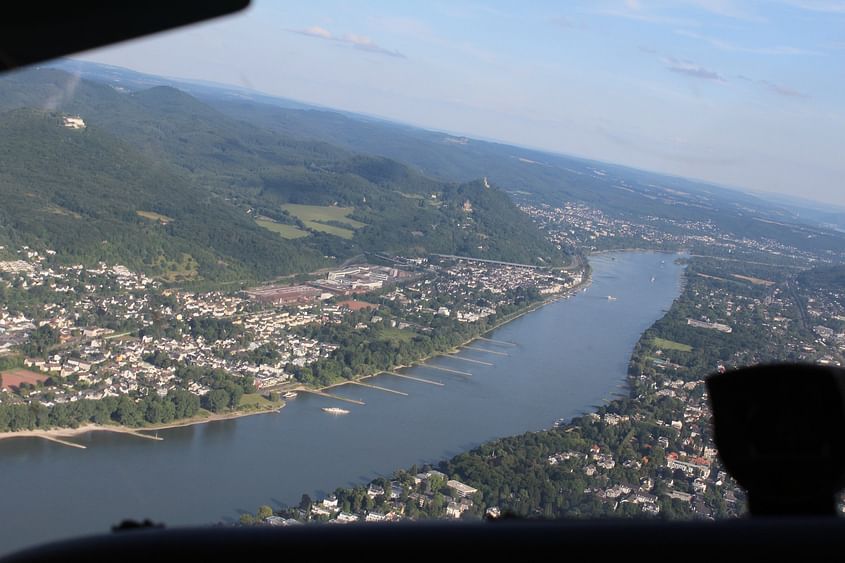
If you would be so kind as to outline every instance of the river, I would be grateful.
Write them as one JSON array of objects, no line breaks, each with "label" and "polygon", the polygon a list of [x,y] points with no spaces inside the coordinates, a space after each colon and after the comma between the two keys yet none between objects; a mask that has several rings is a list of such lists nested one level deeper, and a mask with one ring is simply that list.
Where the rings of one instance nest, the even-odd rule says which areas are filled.
[{"label": "river", "polygon": [[[629,355],[642,332],[664,314],[680,291],[682,270],[674,255],[644,252],[621,252],[592,257],[593,279],[590,288],[519,318],[487,336],[512,345],[479,340],[470,345],[498,353],[466,349],[458,355],[490,365],[439,356],[430,364],[473,374],[469,377],[418,365],[402,373],[445,384],[438,386],[382,374],[366,382],[408,393],[402,396],[355,385],[337,387],[331,392],[367,403],[362,406],[301,394],[280,412],[161,431],[162,442],[100,431],[72,438],[88,447],[83,450],[32,438],[0,440],[0,473],[2,477],[0,553],[59,538],[108,531],[111,525],[125,518],[150,518],[170,526],[237,520],[242,511],[254,512],[260,504],[296,504],[304,491],[317,499],[338,487],[359,484],[401,468],[447,458],[492,438],[551,427],[556,419],[576,416],[627,390],[625,380]],[[346,416],[330,416],[321,407],[338,406],[352,411]]]}]

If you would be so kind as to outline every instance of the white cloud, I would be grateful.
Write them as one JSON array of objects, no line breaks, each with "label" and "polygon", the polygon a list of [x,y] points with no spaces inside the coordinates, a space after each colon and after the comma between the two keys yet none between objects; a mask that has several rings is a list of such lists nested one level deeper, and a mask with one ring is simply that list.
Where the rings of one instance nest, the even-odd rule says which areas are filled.
[{"label": "white cloud", "polygon": [[302,34],[326,39],[332,39],[332,34],[327,30],[323,28],[317,26],[313,26],[301,31]]},{"label": "white cloud", "polygon": [[690,27],[697,27],[698,23],[694,20],[647,13],[643,10],[623,10],[607,9],[595,12],[596,15],[610,17],[619,18],[659,25],[666,25]]},{"label": "white cloud", "polygon": [[786,4],[801,9],[810,11],[826,13],[845,14],[845,1],[839,0],[780,0]]},{"label": "white cloud", "polygon": [[662,61],[667,69],[672,72],[685,75],[690,77],[724,83],[727,80],[717,72],[707,69],[697,64],[687,60],[679,59],[671,57],[664,57]]},{"label": "white cloud", "polygon": [[737,2],[733,0],[686,0],[687,3],[712,14],[733,19],[751,22],[762,23],[768,20],[760,14],[749,12],[750,2]]},{"label": "white cloud", "polygon": [[330,31],[318,26],[314,26],[303,29],[288,29],[289,32],[324,40],[347,44],[353,46],[354,48],[368,52],[375,53],[398,58],[407,58],[403,54],[395,50],[390,50],[380,46],[374,42],[371,38],[365,36],[352,33],[347,33],[341,36],[335,36]]},{"label": "white cloud", "polygon": [[677,29],[674,34],[702,41],[717,49],[732,52],[741,52],[764,55],[821,55],[824,54],[818,51],[789,46],[759,47],[749,47],[743,46],[721,39],[703,35],[699,33],[683,29]]}]

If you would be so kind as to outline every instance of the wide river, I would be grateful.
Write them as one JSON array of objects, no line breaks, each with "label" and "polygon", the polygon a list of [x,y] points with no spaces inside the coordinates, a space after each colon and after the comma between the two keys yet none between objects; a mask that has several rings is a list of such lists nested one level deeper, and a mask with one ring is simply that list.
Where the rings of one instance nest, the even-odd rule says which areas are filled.
[{"label": "wide river", "polygon": [[[161,431],[162,442],[106,432],[91,433],[72,439],[87,446],[86,450],[30,438],[0,440],[0,520],[0,553],[59,538],[108,531],[111,525],[125,518],[150,518],[170,526],[236,520],[243,511],[254,512],[260,504],[296,504],[304,491],[317,498],[340,486],[360,484],[403,467],[446,459],[492,438],[548,428],[559,418],[569,418],[588,411],[626,389],[625,381],[628,359],[640,334],[665,313],[680,292],[682,268],[672,254],[625,252],[592,257],[593,283],[587,290],[523,316],[487,336],[511,345],[478,340],[470,346],[495,352],[465,349],[458,356],[485,364],[444,357],[433,359],[430,364],[472,374],[468,377],[419,365],[403,373],[445,384],[438,386],[384,374],[367,382],[405,392],[407,397],[351,384],[334,389],[334,393],[366,402],[362,407],[320,397],[300,395],[280,412]],[[322,412],[321,407],[338,406],[352,411],[346,416],[333,416]]]}]

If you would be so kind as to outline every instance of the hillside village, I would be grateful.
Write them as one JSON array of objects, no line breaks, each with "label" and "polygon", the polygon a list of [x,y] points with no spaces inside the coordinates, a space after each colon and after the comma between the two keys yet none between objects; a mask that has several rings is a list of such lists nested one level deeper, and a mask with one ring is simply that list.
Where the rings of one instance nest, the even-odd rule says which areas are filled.
[{"label": "hillside village", "polygon": [[[358,329],[384,324],[410,334],[430,332],[425,320],[433,316],[448,317],[460,323],[473,323],[496,313],[498,307],[510,301],[509,291],[531,288],[544,296],[556,294],[579,283],[582,279],[539,269],[460,260],[390,259],[408,267],[361,265],[329,271],[309,284],[271,285],[247,290],[194,292],[164,286],[161,282],[118,265],[100,264],[94,267],[59,265],[51,251],[39,252],[23,247],[15,260],[0,261],[0,282],[9,295],[0,308],[0,353],[12,358],[23,350],[22,367],[3,385],[3,402],[39,403],[47,407],[83,399],[96,400],[127,395],[139,398],[151,392],[163,397],[181,387],[201,397],[212,389],[200,381],[183,382],[176,374],[180,365],[222,370],[233,376],[250,378],[259,392],[277,390],[294,383],[297,371],[333,354],[338,343],[305,337],[301,329],[308,326],[339,325],[363,308],[371,309],[369,318],[355,322]],[[378,302],[360,301],[374,292],[402,306],[404,315],[387,321],[378,315]],[[12,384],[22,376],[22,385]],[[487,304],[478,305],[481,295]]]}]

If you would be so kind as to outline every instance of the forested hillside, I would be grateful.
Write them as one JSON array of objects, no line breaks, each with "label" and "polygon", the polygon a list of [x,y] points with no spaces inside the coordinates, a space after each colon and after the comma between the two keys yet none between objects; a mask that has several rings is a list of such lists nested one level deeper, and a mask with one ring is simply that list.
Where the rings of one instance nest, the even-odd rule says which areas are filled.
[{"label": "forested hillside", "polygon": [[227,116],[316,146],[327,142],[344,150],[390,158],[408,165],[421,174],[445,182],[467,182],[483,176],[512,195],[559,204],[566,201],[581,202],[614,215],[638,220],[656,216],[677,221],[707,222],[730,233],[750,238],[765,237],[808,251],[837,250],[845,241],[843,234],[830,231],[827,226],[840,222],[835,209],[822,213],[805,205],[765,198],[702,182],[612,164],[432,131],[365,116],[316,107],[242,88],[169,79],[110,66],[76,60],[56,62],[56,66],[72,70],[99,83],[139,91],[154,85],[176,85]]},{"label": "forested hillside", "polygon": [[101,260],[118,263],[167,277],[189,279],[198,275],[211,279],[236,279],[246,276],[270,276],[314,267],[321,263],[321,256],[280,239],[256,225],[238,209],[209,192],[198,189],[177,174],[138,153],[135,149],[94,126],[79,130],[65,128],[59,115],[21,108],[0,115],[0,226],[7,240],[54,249],[68,259],[90,263]]},{"label": "forested hillside", "polygon": [[841,233],[834,233],[803,218],[813,215],[790,205],[773,204],[755,196],[701,182],[605,163],[458,136],[323,110],[292,108],[218,96],[209,98],[209,103],[224,113],[287,134],[293,133],[316,142],[329,139],[338,146],[402,161],[424,174],[446,181],[463,181],[483,175],[515,195],[530,197],[556,205],[568,201],[582,202],[612,214],[630,218],[658,216],[680,221],[707,221],[726,231],[751,238],[764,237],[812,251],[840,248],[845,240]]},{"label": "forested hillside", "polygon": [[[55,69],[38,69],[10,75],[0,80],[0,170],[3,200],[1,238],[56,249],[64,258],[81,261],[114,260],[170,280],[248,281],[308,270],[363,251],[390,252],[405,254],[450,253],[541,264],[560,264],[566,259],[497,187],[485,187],[482,181],[458,184],[434,180],[388,158],[357,155],[319,141],[298,139],[229,117],[181,91],[163,85],[134,93],[86,81]],[[69,115],[82,117],[85,129],[66,128],[61,120]]]}]

